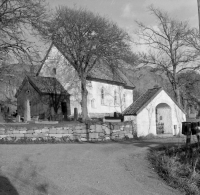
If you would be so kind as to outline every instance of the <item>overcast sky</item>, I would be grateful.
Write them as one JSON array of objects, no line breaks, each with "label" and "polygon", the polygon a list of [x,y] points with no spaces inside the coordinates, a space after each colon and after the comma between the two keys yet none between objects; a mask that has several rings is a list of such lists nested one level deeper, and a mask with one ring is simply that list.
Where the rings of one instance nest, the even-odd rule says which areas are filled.
[{"label": "overcast sky", "polygon": [[[133,35],[133,31],[137,29],[137,27],[135,23],[135,19],[146,24],[154,26],[156,23],[155,18],[150,14],[148,10],[148,6],[152,5],[156,8],[158,8],[169,13],[170,16],[179,20],[183,21],[187,21],[191,27],[198,28],[198,15],[197,0],[46,0],[49,4],[53,8],[61,6],[77,7],[81,7],[97,13],[108,18],[118,24],[122,28],[126,30],[130,35]],[[133,45],[132,47],[134,52],[136,52],[139,50],[145,50],[145,47],[141,46],[137,46]]]},{"label": "overcast sky", "polygon": [[51,7],[61,6],[65,5],[70,7],[74,7],[74,6],[86,8],[91,11],[96,12],[103,16],[105,16],[115,22],[120,26],[124,28],[133,29],[135,28],[135,20],[141,21],[147,24],[155,25],[155,21],[149,13],[147,7],[152,4],[156,7],[168,12],[172,16],[177,18],[181,20],[188,21],[191,27],[198,27],[198,17],[197,4],[197,0],[47,0]]}]

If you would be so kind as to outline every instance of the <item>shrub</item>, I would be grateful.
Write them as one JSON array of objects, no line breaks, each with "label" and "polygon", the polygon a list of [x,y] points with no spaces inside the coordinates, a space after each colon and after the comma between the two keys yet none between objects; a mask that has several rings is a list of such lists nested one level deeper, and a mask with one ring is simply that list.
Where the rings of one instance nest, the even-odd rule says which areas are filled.
[{"label": "shrub", "polygon": [[189,147],[182,146],[182,147],[178,146],[164,147],[155,148],[150,150],[148,154],[148,158],[150,161],[153,167],[156,171],[160,177],[161,177],[171,186],[180,189],[182,192],[183,190],[189,195],[199,195],[200,193],[200,156],[199,158],[200,148],[196,145],[194,144]]}]

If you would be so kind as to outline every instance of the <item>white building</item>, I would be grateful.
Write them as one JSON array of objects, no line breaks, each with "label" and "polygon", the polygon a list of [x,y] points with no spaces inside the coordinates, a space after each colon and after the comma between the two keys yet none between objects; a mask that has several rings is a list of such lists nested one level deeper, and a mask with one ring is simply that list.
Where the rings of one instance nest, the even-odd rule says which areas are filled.
[{"label": "white building", "polygon": [[[106,115],[110,115],[112,116],[114,112],[121,112],[130,105],[133,101],[133,92],[134,86],[123,72],[118,69],[113,69],[109,66],[103,63],[97,65],[92,69],[87,78],[88,102],[88,112],[90,117],[102,117]],[[49,51],[44,62],[38,72],[38,75],[46,77],[49,76],[56,77],[62,84],[67,91],[71,94],[70,98],[71,114],[73,115],[74,108],[78,108],[78,111],[81,115],[81,108],[80,103],[81,101],[80,84],[78,76],[73,66],[71,66],[68,62],[60,53],[54,46]]]},{"label": "white building", "polygon": [[163,88],[159,87],[155,87],[152,89],[150,89],[142,95],[126,109],[123,113],[126,121],[135,120],[137,128],[137,136],[145,136],[151,133],[155,135],[160,134],[160,133],[177,135],[177,134],[181,133],[182,127],[182,122],[186,121],[186,114],[184,110],[180,107],[176,101],[172,99],[169,95]]}]

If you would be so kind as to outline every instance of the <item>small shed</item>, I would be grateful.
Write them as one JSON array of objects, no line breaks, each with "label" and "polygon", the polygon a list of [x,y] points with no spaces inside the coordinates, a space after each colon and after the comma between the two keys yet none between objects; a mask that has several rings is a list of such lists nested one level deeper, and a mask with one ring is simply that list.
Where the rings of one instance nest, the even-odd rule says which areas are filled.
[{"label": "small shed", "polygon": [[148,90],[143,94],[126,109],[125,109],[123,113],[125,122],[131,120],[136,122],[137,132],[137,136],[145,136],[151,133],[155,135],[160,134],[169,134],[176,135],[181,133],[182,126],[182,122],[186,121],[186,114],[182,107],[178,103],[161,87],[155,87]]},{"label": "small shed", "polygon": [[[64,88],[56,78],[52,77],[29,76],[26,76],[18,90],[15,96],[17,99],[17,111],[20,116],[24,116],[25,118],[26,112],[30,112],[30,114],[27,114],[32,117],[37,116],[42,119],[58,120],[62,120],[63,116],[65,118],[71,114],[70,107],[70,95]],[[26,120],[30,120],[30,118]]]}]

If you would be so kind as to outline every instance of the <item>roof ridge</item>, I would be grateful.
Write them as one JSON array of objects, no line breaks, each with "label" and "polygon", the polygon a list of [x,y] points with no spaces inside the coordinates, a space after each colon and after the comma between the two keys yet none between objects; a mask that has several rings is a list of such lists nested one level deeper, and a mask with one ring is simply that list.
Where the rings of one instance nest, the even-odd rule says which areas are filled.
[{"label": "roof ridge", "polygon": [[147,90],[141,95],[127,108],[123,111],[123,115],[124,114],[127,112],[131,112],[129,111],[134,110],[132,111],[133,113],[131,114],[136,114],[149,100],[149,99],[145,100],[145,96],[146,96],[150,93],[156,89],[158,89],[154,92],[155,94],[150,94],[150,99],[159,91],[164,88],[160,87],[154,87],[152,88]]},{"label": "roof ridge", "polygon": [[53,46],[53,42],[52,42],[45,55],[43,60],[42,61],[41,65],[36,74],[37,77],[40,73],[40,72],[42,69],[44,65],[46,60],[49,56],[50,52],[51,51]]},{"label": "roof ridge", "polygon": [[149,89],[147,89],[142,95],[137,98],[135,102],[132,103],[135,103],[137,101],[149,91],[155,89],[153,88]]},{"label": "roof ridge", "polygon": [[128,109],[129,108],[133,106],[131,105],[134,105],[143,95],[147,93],[149,89],[147,90],[138,97],[132,104],[125,109],[122,113],[125,113]]},{"label": "roof ridge", "polygon": [[26,76],[30,77],[34,77],[47,78],[54,78],[56,77],[48,76],[42,76],[30,75],[32,76],[28,75]]},{"label": "roof ridge", "polygon": [[121,81],[122,79],[123,83],[123,84],[127,84],[127,82],[120,76],[118,72],[119,70],[118,66],[115,71],[114,69],[113,76],[114,77],[115,76],[114,73],[120,78]]}]

